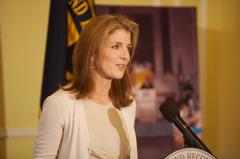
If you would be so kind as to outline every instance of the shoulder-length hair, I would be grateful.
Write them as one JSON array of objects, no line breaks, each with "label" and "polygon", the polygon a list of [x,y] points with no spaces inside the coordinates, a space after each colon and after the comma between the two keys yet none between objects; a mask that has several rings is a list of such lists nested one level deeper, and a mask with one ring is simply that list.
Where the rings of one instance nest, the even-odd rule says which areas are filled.
[{"label": "shoulder-length hair", "polygon": [[[99,49],[103,41],[113,32],[118,29],[124,29],[131,34],[131,40],[130,61],[131,61],[135,51],[138,40],[139,29],[138,24],[131,20],[127,17],[122,15],[102,15],[94,18],[85,26],[80,36],[80,38],[76,45],[74,49],[72,60],[73,64],[73,79],[69,86],[64,88],[64,90],[72,91],[72,92],[76,93],[76,98],[81,99],[85,98],[93,91],[94,87],[93,77],[91,71],[91,58],[95,54],[99,54]],[[123,107],[129,106],[133,99],[131,97],[131,83],[128,71],[129,63],[126,70],[121,79],[113,79],[111,85],[110,92],[109,90],[109,95],[111,99],[114,106],[119,109]]]}]

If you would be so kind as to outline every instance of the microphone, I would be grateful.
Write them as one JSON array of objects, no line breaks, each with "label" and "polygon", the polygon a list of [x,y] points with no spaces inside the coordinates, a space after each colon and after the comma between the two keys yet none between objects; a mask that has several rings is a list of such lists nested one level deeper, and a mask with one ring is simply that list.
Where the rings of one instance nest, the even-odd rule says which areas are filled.
[{"label": "microphone", "polygon": [[159,109],[166,120],[172,123],[180,130],[183,135],[185,143],[188,147],[191,147],[198,148],[207,152],[213,155],[212,153],[207,147],[198,137],[192,130],[185,122],[181,117],[178,109],[177,105],[170,100],[168,99],[162,104],[161,105]]}]

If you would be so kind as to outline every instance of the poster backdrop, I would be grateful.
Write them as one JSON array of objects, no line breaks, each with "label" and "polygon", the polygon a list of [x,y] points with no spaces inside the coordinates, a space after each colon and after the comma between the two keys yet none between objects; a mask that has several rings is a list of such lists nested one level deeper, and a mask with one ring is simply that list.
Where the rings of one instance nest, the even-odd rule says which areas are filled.
[{"label": "poster backdrop", "polygon": [[148,7],[109,6],[108,6],[97,6],[96,7],[96,15],[107,14],[124,14],[128,16],[139,24],[140,28],[139,44],[131,67],[131,75],[134,87],[132,91],[136,99],[137,105],[136,130],[138,143],[139,159],[157,159],[162,158],[172,151],[183,147],[183,143],[182,136],[178,130],[172,125],[166,122],[159,111],[159,107],[166,98],[171,99],[177,103],[183,118],[200,137],[201,135],[201,107],[199,104],[198,71],[196,19],[196,8],[188,8]]}]

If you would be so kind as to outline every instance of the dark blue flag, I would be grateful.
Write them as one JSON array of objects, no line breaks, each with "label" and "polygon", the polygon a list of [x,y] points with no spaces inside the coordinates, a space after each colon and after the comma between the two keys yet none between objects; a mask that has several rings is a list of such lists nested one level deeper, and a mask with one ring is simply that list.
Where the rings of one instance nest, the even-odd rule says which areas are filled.
[{"label": "dark blue flag", "polygon": [[48,26],[48,31],[46,48],[44,69],[43,76],[42,88],[41,101],[41,109],[45,98],[57,90],[59,86],[65,83],[71,79],[72,73],[72,52],[75,44],[79,38],[83,26],[87,24],[91,19],[91,18],[95,16],[94,4],[94,0],[51,0],[49,21]]}]

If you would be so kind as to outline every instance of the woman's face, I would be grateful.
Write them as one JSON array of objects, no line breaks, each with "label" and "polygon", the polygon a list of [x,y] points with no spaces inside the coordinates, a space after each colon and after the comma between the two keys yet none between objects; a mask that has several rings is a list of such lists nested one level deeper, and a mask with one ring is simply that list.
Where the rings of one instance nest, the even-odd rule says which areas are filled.
[{"label": "woman's face", "polygon": [[118,29],[114,31],[101,43],[98,55],[93,58],[93,62],[95,65],[95,69],[94,69],[97,74],[106,79],[120,79],[122,78],[130,59],[130,56],[129,51],[131,48],[131,37],[130,32],[127,31],[123,29]]}]

